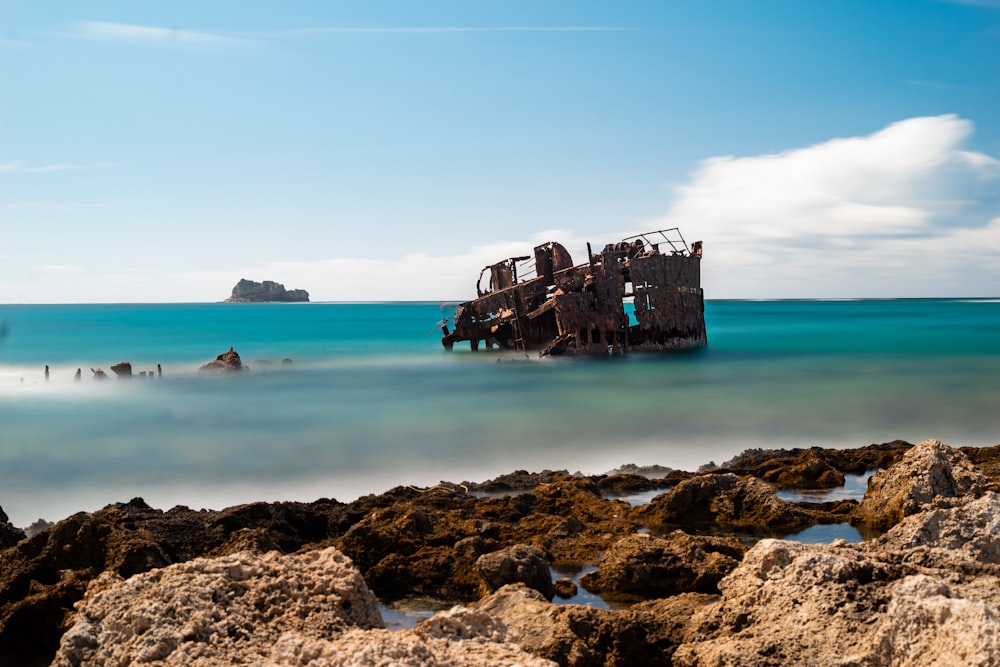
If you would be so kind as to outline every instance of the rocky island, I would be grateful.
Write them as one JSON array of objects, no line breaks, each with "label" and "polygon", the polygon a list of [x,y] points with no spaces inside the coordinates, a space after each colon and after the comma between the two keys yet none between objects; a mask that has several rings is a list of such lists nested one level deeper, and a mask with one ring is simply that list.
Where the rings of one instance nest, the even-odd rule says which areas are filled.
[{"label": "rocky island", "polygon": [[231,296],[225,299],[225,302],[309,302],[309,293],[305,290],[299,289],[287,290],[282,284],[270,281],[257,282],[242,278],[233,288]]},{"label": "rocky island", "polygon": [[[328,499],[243,505],[219,511],[151,508],[139,498],[68,518],[28,536],[0,515],[0,664],[10,667],[42,665],[92,667],[114,664],[312,666],[325,665],[503,665],[583,667],[638,665],[732,666],[825,665],[996,665],[1000,654],[1000,447],[958,448],[931,439],[915,445],[900,441],[850,449],[750,450],[723,464],[692,472],[625,468],[603,475],[519,471],[487,482],[442,483],[432,488],[401,487],[346,503]],[[836,500],[787,500],[790,489],[830,489],[859,474],[870,475],[863,497]],[[406,629],[389,630],[384,615],[394,605],[413,599],[443,603]],[[798,530],[824,524],[853,525],[859,539],[807,544],[794,538]],[[606,601],[600,606],[573,603],[577,585]],[[640,502],[621,499],[641,491]]]}]

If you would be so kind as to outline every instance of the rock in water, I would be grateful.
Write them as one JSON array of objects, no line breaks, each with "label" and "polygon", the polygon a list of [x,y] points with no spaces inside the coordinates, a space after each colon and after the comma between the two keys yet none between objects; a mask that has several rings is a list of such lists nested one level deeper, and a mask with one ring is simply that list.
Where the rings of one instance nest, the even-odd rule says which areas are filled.
[{"label": "rock in water", "polygon": [[548,601],[554,597],[555,591],[545,552],[541,548],[520,544],[480,556],[475,564],[489,591],[493,592],[507,584],[521,582],[541,593]]},{"label": "rock in water", "polygon": [[249,370],[249,367],[243,364],[239,355],[231,346],[229,351],[218,355],[216,359],[200,367],[201,371],[211,371],[224,372]]},{"label": "rock in water", "polygon": [[282,284],[271,281],[265,281],[261,283],[245,279],[241,279],[233,288],[231,296],[227,298],[224,302],[309,302],[309,293],[305,290],[299,289],[287,290]]}]

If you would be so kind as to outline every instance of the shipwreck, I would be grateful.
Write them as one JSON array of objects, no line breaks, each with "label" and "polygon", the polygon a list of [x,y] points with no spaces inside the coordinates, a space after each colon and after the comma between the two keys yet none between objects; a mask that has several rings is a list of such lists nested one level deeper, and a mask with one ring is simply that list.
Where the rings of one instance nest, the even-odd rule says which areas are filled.
[{"label": "shipwreck", "polygon": [[[477,298],[457,305],[451,330],[446,319],[441,324],[443,346],[451,351],[456,343],[468,341],[473,352],[481,348],[537,352],[541,355],[611,355],[637,351],[667,351],[701,347],[707,344],[704,316],[704,297],[700,282],[701,240],[688,246],[677,227],[640,234],[608,245],[596,254],[587,243],[588,261],[575,266],[568,251],[559,243],[551,242],[535,247],[533,256],[513,257],[483,268],[477,283]],[[482,283],[488,274],[489,280],[485,290]]]}]

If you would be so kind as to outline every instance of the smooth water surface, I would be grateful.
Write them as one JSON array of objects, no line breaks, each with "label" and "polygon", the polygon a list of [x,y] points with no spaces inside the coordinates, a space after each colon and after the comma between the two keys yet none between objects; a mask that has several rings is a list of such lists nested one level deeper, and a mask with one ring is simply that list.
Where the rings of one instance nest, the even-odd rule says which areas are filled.
[{"label": "smooth water surface", "polygon": [[[440,481],[480,481],[517,469],[560,469],[598,474],[625,463],[694,469],[712,460],[719,464],[748,447],[853,447],[900,438],[913,442],[933,437],[955,445],[990,445],[1000,442],[1000,302],[977,300],[882,301],[708,301],[706,307],[709,347],[694,353],[592,360],[538,359],[523,355],[442,350],[436,324],[450,309],[437,303],[329,304],[0,305],[0,504],[17,526],[41,517],[52,520],[137,496],[164,510],[175,504],[215,508],[257,500],[351,499],[401,484],[430,485]],[[248,373],[221,376],[196,372],[198,367],[232,346],[252,368]],[[94,381],[90,369],[130,360],[136,372],[162,365],[163,377]]]}]

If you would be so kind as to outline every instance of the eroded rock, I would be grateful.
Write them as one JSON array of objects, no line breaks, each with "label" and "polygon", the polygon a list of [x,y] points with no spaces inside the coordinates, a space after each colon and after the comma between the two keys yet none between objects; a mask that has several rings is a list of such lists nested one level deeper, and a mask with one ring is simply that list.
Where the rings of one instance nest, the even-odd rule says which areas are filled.
[{"label": "eroded rock", "polygon": [[90,584],[72,627],[64,634],[53,667],[82,667],[155,662],[165,667],[201,664],[245,664],[269,655],[273,646],[286,631],[318,639],[338,634],[350,627],[371,628],[383,627],[376,600],[349,559],[333,548],[287,556],[274,552],[260,555],[244,552],[217,558],[202,558],[136,575],[126,580],[107,571]]},{"label": "eroded rock", "polygon": [[[931,510],[907,519],[871,544],[806,545],[780,540],[763,540],[749,550],[738,568],[720,582],[721,602],[698,611],[688,624],[686,640],[673,656],[675,665],[761,666],[766,665],[890,665],[908,667],[923,665],[992,665],[1000,662],[1000,569],[994,560],[997,550],[995,524],[1000,498],[991,494],[965,507]],[[971,538],[968,548],[961,544],[964,535]]]},{"label": "eroded rock", "polygon": [[952,506],[964,503],[982,495],[988,488],[989,480],[962,452],[936,440],[925,440],[906,452],[900,461],[886,470],[880,470],[869,479],[868,490],[855,512],[853,522],[880,530],[886,530],[906,517],[934,506]]}]

